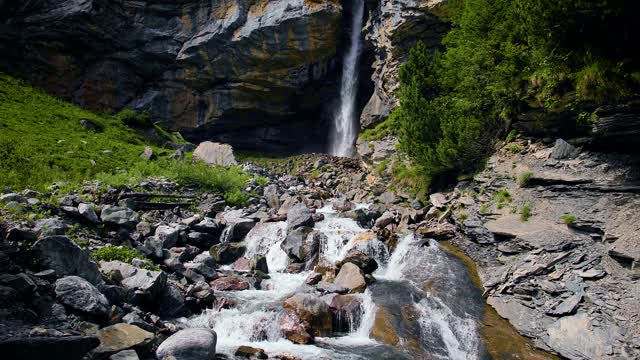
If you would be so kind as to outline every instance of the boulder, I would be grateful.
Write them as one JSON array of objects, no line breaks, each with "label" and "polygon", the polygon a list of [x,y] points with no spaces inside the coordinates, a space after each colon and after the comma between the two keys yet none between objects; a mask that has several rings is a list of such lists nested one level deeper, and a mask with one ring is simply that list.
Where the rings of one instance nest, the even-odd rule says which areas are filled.
[{"label": "boulder", "polygon": [[386,227],[386,226],[395,222],[395,215],[391,212],[389,211],[385,211],[380,217],[376,219],[374,224],[376,228],[382,229]]},{"label": "boulder", "polygon": [[365,274],[370,274],[374,272],[378,267],[376,260],[375,260],[363,252],[359,250],[354,248],[349,250],[343,259],[336,264],[339,269],[342,265],[346,263],[350,263],[354,264],[360,268]]},{"label": "boulder", "polygon": [[325,281],[321,281],[317,283],[316,288],[320,293],[325,294],[329,294],[333,293],[340,294],[345,294],[349,292],[349,289],[345,287],[332,283]]},{"label": "boulder", "polygon": [[227,242],[237,242],[242,241],[245,237],[256,224],[254,220],[245,219],[245,220],[232,223],[228,223],[222,232],[220,236],[220,242],[224,243]]},{"label": "boulder", "polygon": [[260,271],[265,274],[269,274],[269,270],[266,257],[261,255],[257,255],[253,257],[252,257],[249,262],[249,269],[253,271]]},{"label": "boulder", "polygon": [[155,237],[162,241],[162,247],[168,249],[176,245],[179,235],[179,229],[168,226],[162,225],[157,227],[155,233]]},{"label": "boulder", "polygon": [[274,209],[277,210],[279,209],[281,204],[280,199],[278,195],[278,186],[274,184],[273,184],[266,186],[263,191],[263,195],[266,200],[269,207]]},{"label": "boulder", "polygon": [[105,357],[124,350],[130,349],[146,351],[154,338],[154,334],[144,330],[134,325],[119,323],[101,329],[97,332],[97,336],[100,341],[100,346],[93,351],[97,357]]},{"label": "boulder", "polygon": [[55,283],[55,290],[56,298],[59,302],[72,309],[102,319],[106,319],[109,314],[110,308],[109,300],[93,285],[84,279],[77,276],[69,276],[59,279]]},{"label": "boulder", "polygon": [[550,155],[550,158],[557,160],[561,160],[573,158],[579,154],[580,150],[576,148],[562,139],[557,139]]},{"label": "boulder", "polygon": [[37,286],[34,282],[28,275],[24,273],[15,274],[8,274],[0,274],[0,285],[9,287],[15,290],[18,296],[27,299],[31,297],[36,290]]},{"label": "boulder", "polygon": [[34,258],[39,266],[44,269],[54,269],[59,276],[72,275],[76,275],[85,279],[94,285],[102,282],[101,276],[97,266],[81,248],[66,236],[50,236],[37,241],[32,248]]},{"label": "boulder", "polygon": [[126,207],[121,207],[108,205],[102,208],[100,216],[103,222],[113,225],[126,227],[132,229],[134,229],[139,221],[139,217],[136,212]]},{"label": "boulder", "polygon": [[110,356],[109,360],[139,360],[139,358],[135,350],[124,350]]},{"label": "boulder", "polygon": [[210,234],[205,233],[201,232],[192,231],[187,234],[187,238],[186,242],[191,245],[195,246],[201,249],[209,249],[213,245],[219,241],[218,238]]},{"label": "boulder", "polygon": [[332,203],[332,208],[337,211],[344,212],[351,210],[355,207],[355,205],[349,201],[345,199],[337,199],[339,200],[334,200]]},{"label": "boulder", "polygon": [[216,263],[222,265],[226,265],[231,264],[245,253],[247,247],[242,243],[224,243],[213,245],[210,249],[210,254]]},{"label": "boulder", "polygon": [[196,159],[201,160],[210,165],[215,166],[221,166],[228,167],[226,166],[238,165],[233,153],[233,149],[231,145],[206,141],[199,144],[193,153],[193,157]]},{"label": "boulder", "polygon": [[300,227],[289,231],[285,239],[280,246],[282,250],[286,253],[288,257],[296,262],[300,262],[305,263],[307,268],[312,268],[317,260],[320,244],[322,241],[323,234],[308,227]]},{"label": "boulder", "polygon": [[299,344],[309,344],[314,342],[314,336],[307,331],[307,327],[299,317],[292,311],[285,311],[279,318],[279,326],[283,336],[294,343]]},{"label": "boulder", "polygon": [[81,203],[78,206],[78,211],[80,215],[90,222],[95,223],[100,223],[100,220],[97,215],[91,204]]},{"label": "boulder", "polygon": [[327,336],[331,334],[332,330],[332,314],[328,305],[316,295],[303,293],[299,293],[292,296],[286,300],[283,305],[284,309],[291,312],[302,321],[303,326],[307,332],[313,336]]},{"label": "boulder", "polygon": [[443,193],[434,193],[429,196],[429,200],[432,205],[436,208],[442,210],[444,210],[449,202],[446,197]]},{"label": "boulder", "polygon": [[205,233],[210,234],[216,237],[220,235],[224,227],[224,224],[206,216],[203,220],[193,226],[194,230]]},{"label": "boulder", "polygon": [[334,284],[349,289],[350,292],[363,292],[366,288],[367,284],[362,271],[357,265],[348,262],[343,264],[338,274],[335,279]]},{"label": "boulder", "polygon": [[334,331],[346,333],[353,331],[358,328],[361,320],[360,318],[362,313],[362,301],[357,296],[351,295],[336,295],[331,297],[329,305],[333,314],[333,320],[334,318],[333,327]]},{"label": "boulder", "polygon": [[67,226],[60,218],[52,218],[42,219],[35,222],[34,228],[38,234],[41,238],[58,235],[65,235],[67,230]]},{"label": "boulder", "polygon": [[309,208],[303,203],[298,203],[289,208],[287,215],[287,227],[289,231],[294,230],[300,227],[306,226],[311,227],[314,225],[313,214]]},{"label": "boulder", "polygon": [[172,319],[180,317],[185,317],[191,315],[191,313],[187,307],[185,301],[185,299],[180,290],[175,285],[169,285],[164,288],[157,298],[157,309],[156,313],[163,319]]},{"label": "boulder", "polygon": [[264,350],[259,348],[256,348],[248,346],[241,346],[235,351],[234,355],[237,357],[255,359],[267,359],[268,357]]},{"label": "boulder", "polygon": [[189,328],[178,331],[162,342],[156,351],[156,357],[160,360],[214,360],[215,356],[217,337],[215,332],[209,329],[199,328]]},{"label": "boulder", "polygon": [[246,290],[251,287],[250,283],[244,278],[237,276],[225,276],[215,280],[210,283],[211,288],[218,291],[231,291]]},{"label": "boulder", "polygon": [[100,340],[93,336],[78,336],[48,337],[29,337],[19,338],[15,337],[0,341],[0,353],[4,360],[40,360],[44,358],[48,360],[82,360],[89,351],[100,345]]}]

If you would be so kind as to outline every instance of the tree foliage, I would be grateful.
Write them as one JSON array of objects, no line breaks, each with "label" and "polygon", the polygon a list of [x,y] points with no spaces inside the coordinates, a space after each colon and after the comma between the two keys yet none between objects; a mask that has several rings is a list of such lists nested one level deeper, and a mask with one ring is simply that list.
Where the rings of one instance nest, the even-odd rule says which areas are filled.
[{"label": "tree foliage", "polygon": [[450,0],[448,16],[453,28],[443,39],[443,51],[432,51],[420,42],[411,50],[409,60],[400,70],[400,106],[393,115],[397,126],[401,149],[407,153],[429,178],[440,179],[476,170],[489,153],[497,136],[508,128],[510,121],[518,114],[533,109],[549,112],[559,112],[574,109],[585,103],[613,103],[637,93],[639,79],[638,48],[631,42],[640,33],[627,0]]}]

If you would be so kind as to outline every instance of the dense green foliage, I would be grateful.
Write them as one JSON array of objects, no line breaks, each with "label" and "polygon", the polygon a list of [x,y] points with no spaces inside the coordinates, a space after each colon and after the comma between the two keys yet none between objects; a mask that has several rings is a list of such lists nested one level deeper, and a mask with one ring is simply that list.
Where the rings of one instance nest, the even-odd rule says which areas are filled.
[{"label": "dense green foliage", "polygon": [[[250,177],[237,168],[226,169],[210,167],[203,163],[191,161],[190,156],[184,161],[175,161],[167,159],[168,151],[156,161],[147,161],[139,157],[145,146],[150,146],[156,154],[162,154],[161,144],[169,140],[177,142],[181,140],[152,124],[147,115],[126,110],[115,116],[95,114],[53,97],[9,76],[0,74],[0,174],[0,189],[8,188],[16,190],[27,188],[43,190],[54,182],[65,182],[72,186],[86,180],[97,179],[111,185],[127,185],[151,176],[163,176],[184,185],[193,185],[204,190],[222,192],[231,204],[240,205],[247,201],[248,195],[241,192]],[[87,128],[81,124],[81,118],[91,123]]]},{"label": "dense green foliage", "polygon": [[453,29],[443,39],[444,50],[434,52],[419,42],[411,52],[409,61],[400,69],[400,106],[393,115],[397,124],[401,149],[409,155],[427,178],[445,178],[476,170],[491,150],[498,136],[508,130],[508,125],[518,114],[529,111],[543,113],[575,113],[573,122],[586,104],[614,103],[637,93],[640,77],[640,68],[637,63],[638,47],[632,42],[638,33],[638,23],[634,24],[634,12],[629,9],[629,0],[451,0],[449,14]]},{"label": "dense green foliage", "polygon": [[152,261],[146,258],[142,253],[135,249],[124,246],[106,246],[95,250],[90,254],[91,258],[96,261],[120,261],[129,264],[135,259],[143,260],[148,264],[142,267],[149,270],[158,270],[158,268],[154,266]]}]

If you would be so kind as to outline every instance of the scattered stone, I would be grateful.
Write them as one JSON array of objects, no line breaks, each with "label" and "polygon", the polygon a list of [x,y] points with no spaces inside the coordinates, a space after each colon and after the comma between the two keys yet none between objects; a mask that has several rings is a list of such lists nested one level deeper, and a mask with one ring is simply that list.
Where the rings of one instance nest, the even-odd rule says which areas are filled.
[{"label": "scattered stone", "polygon": [[571,314],[575,312],[577,308],[583,297],[583,293],[576,293],[549,309],[546,313],[553,316],[563,316]]},{"label": "scattered stone", "polygon": [[120,323],[103,328],[98,331],[97,336],[100,341],[100,346],[94,350],[95,354],[102,357],[111,355],[118,352],[129,349],[140,350],[146,350],[154,337],[153,333],[144,330],[134,325]]},{"label": "scattered stone", "polygon": [[557,160],[561,160],[573,158],[579,154],[580,150],[574,147],[562,139],[557,139],[550,155],[550,158]]},{"label": "scattered stone", "polygon": [[102,208],[101,214],[101,218],[103,222],[114,225],[127,227],[128,228],[134,229],[139,221],[138,215],[132,210],[129,208],[108,205]]},{"label": "scattered stone", "polygon": [[446,197],[443,193],[434,193],[429,196],[429,200],[432,205],[436,208],[442,210],[444,210],[449,202]]},{"label": "scattered stone", "polygon": [[103,319],[109,315],[110,305],[107,299],[99,290],[86,280],[77,276],[69,276],[59,279],[55,283],[55,292],[57,300],[66,306],[75,310]]},{"label": "scattered stone", "polygon": [[61,219],[57,218],[49,218],[36,221],[34,228],[41,238],[58,235],[65,235],[67,230],[67,226]]},{"label": "scattered stone", "polygon": [[386,227],[386,226],[395,222],[395,216],[392,212],[388,211],[385,211],[380,217],[375,220],[375,225],[378,229],[382,229]]},{"label": "scattered stone", "polygon": [[211,330],[202,328],[191,328],[178,331],[161,343],[156,352],[156,355],[159,360],[214,360],[215,356],[217,337],[215,332]]},{"label": "scattered stone", "polygon": [[355,205],[349,201],[345,199],[337,199],[339,200],[334,200],[332,203],[332,208],[337,211],[344,212],[351,210],[355,207]]},{"label": "scattered stone", "polygon": [[284,309],[292,312],[303,322],[303,326],[307,332],[313,336],[328,336],[332,331],[332,315],[329,306],[321,299],[315,295],[302,293],[296,294],[286,300],[283,305]]},{"label": "scattered stone", "polygon": [[90,222],[95,223],[100,223],[100,219],[98,217],[91,204],[81,203],[78,206],[78,210],[79,214]]},{"label": "scattered stone", "polygon": [[235,351],[234,356],[239,357],[254,359],[267,359],[268,357],[264,350],[259,348],[256,348],[248,346],[241,346]]},{"label": "scattered stone", "polygon": [[162,243],[162,248],[168,249],[175,246],[178,240],[179,233],[179,229],[168,226],[162,225],[156,228],[155,235]]},{"label": "scattered stone", "polygon": [[215,280],[210,283],[211,288],[218,291],[233,291],[246,290],[251,287],[249,282],[243,278],[238,276],[225,276]]},{"label": "scattered stone", "polygon": [[341,286],[337,284],[324,281],[321,281],[317,283],[316,288],[320,293],[325,294],[335,293],[338,294],[344,294],[348,293],[350,289],[343,286]]},{"label": "scattered stone", "polygon": [[193,157],[213,166],[225,166],[223,167],[238,165],[233,153],[233,149],[231,145],[206,141],[199,144],[193,153]]}]

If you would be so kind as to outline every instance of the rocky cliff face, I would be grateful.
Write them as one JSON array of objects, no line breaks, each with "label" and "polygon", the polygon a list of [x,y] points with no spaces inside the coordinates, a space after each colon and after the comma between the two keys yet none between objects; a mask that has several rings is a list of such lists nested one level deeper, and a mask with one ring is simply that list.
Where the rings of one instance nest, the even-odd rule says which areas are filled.
[{"label": "rocky cliff face", "polygon": [[438,47],[442,38],[450,27],[437,16],[438,12],[447,0],[410,0],[406,1],[378,0],[368,1],[369,19],[365,27],[366,41],[374,50],[375,60],[372,66],[374,70],[372,77],[374,84],[374,92],[362,112],[360,120],[362,129],[371,127],[385,119],[393,108],[397,107],[398,101],[395,91],[399,88],[398,74],[400,65],[408,59],[409,49],[420,40],[430,47]]},{"label": "rocky cliff face", "polygon": [[341,26],[341,3],[336,0],[181,0],[177,1],[155,0],[42,0],[17,3],[0,1],[0,50],[3,54],[0,64],[5,71],[18,72],[37,85],[88,108],[107,111],[130,107],[150,111],[154,119],[162,121],[171,129],[184,131],[188,135],[238,142],[251,137],[251,142],[287,141],[287,133],[302,127],[308,129],[309,114],[317,112],[336,87],[331,81],[337,64],[336,52]]}]

